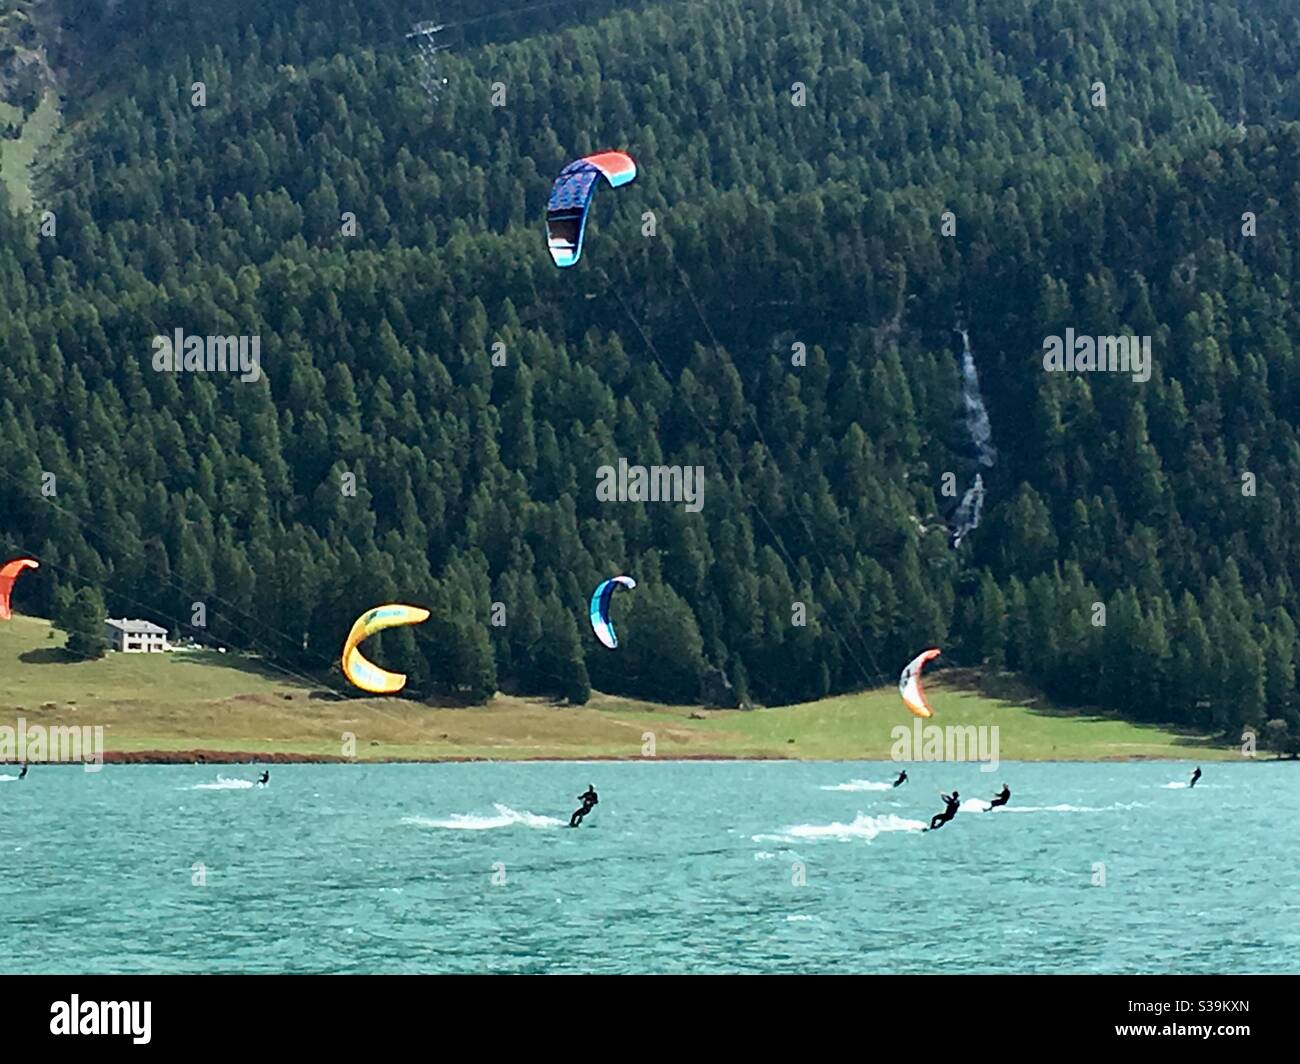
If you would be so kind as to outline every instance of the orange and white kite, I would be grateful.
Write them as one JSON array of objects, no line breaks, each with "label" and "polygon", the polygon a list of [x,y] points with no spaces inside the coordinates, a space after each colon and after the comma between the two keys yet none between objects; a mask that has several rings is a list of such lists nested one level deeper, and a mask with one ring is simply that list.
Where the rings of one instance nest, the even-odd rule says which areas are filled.
[{"label": "orange and white kite", "polygon": [[921,675],[924,665],[940,655],[941,651],[936,648],[929,648],[918,655],[904,668],[899,681],[899,689],[903,702],[912,713],[919,717],[928,718],[933,717],[933,711],[928,702],[921,681]]}]

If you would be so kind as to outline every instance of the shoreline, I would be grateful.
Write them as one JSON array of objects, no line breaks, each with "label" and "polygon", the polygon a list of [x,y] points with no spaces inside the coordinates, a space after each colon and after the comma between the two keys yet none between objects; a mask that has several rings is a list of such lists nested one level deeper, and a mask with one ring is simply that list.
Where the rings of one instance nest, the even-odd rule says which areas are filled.
[{"label": "shoreline", "polygon": [[[855,758],[798,758],[759,754],[746,755],[709,753],[646,757],[599,754],[594,755],[498,757],[471,755],[449,755],[441,757],[401,757],[350,758],[339,755],[292,753],[260,753],[196,749],[173,751],[129,751],[105,752],[102,764],[125,765],[345,764],[438,764],[548,762],[710,762],[769,761],[803,763],[873,762],[909,765],[927,763],[923,761],[894,762],[889,759]],[[1187,757],[1172,758],[1138,754],[1101,756],[1093,758],[1003,759],[1021,763],[1136,763],[1198,760],[1190,751]],[[1273,756],[1240,759],[1254,763],[1293,762],[1298,758]],[[69,766],[95,763],[75,761],[45,761],[30,763],[48,766]],[[0,761],[0,766],[19,766],[20,762]]]}]

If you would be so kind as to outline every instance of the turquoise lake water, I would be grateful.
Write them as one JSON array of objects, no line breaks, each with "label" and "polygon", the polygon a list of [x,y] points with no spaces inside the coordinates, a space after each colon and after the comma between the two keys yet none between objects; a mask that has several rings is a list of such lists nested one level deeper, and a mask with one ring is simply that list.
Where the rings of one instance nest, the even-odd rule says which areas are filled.
[{"label": "turquoise lake water", "polygon": [[[1278,973],[1300,971],[1299,764],[1206,763],[1204,779],[1189,791],[1190,764],[1003,764],[993,775],[972,764],[911,764],[909,784],[888,790],[896,766],[883,763],[636,762],[618,763],[272,766],[269,788],[249,787],[261,770],[252,766],[106,766],[100,773],[37,764],[22,783],[0,765],[0,901],[9,945],[0,957],[3,972],[327,972],[331,973],[622,972]],[[1005,779],[1014,793],[1007,810],[981,814],[970,803],[940,832],[918,830],[942,806],[936,791],[958,788],[965,799],[990,797]],[[589,782],[602,800],[581,830],[563,827]]]}]

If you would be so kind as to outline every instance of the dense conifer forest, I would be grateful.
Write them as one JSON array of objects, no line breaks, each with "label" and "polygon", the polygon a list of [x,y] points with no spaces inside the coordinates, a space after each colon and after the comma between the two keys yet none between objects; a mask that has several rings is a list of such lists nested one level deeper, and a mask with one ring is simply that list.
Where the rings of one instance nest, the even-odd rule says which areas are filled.
[{"label": "dense conifer forest", "polygon": [[[791,703],[890,681],[922,646],[943,646],[943,662],[1019,672],[1055,700],[1234,736],[1249,726],[1273,749],[1300,751],[1300,353],[1300,124],[1300,10],[1285,0],[725,0],[421,5],[390,0],[96,2],[2,5],[0,73],[39,50],[63,109],[62,131],[31,167],[32,210],[0,197],[0,554],[38,557],[17,607],[62,620],[102,608],[265,656],[281,668],[324,679],[357,613],[381,601],[427,605],[429,623],[383,634],[376,655],[410,675],[411,691],[481,702],[499,688],[584,702],[592,690],[722,705]],[[597,194],[579,265],[556,269],[542,224],[551,183],[567,161],[606,148],[635,156],[638,180]],[[600,501],[597,470],[620,463],[703,468],[703,505]],[[1044,339],[1068,333],[1149,338],[1149,376],[1046,370]],[[261,375],[157,372],[155,336],[256,336]],[[626,571],[639,587],[617,598],[618,653],[591,638],[587,600],[600,580]],[[430,17],[446,24],[437,99],[426,94],[410,25]],[[997,458],[972,442],[964,329]],[[40,94],[19,77],[0,80],[18,114],[31,114]],[[954,542],[977,473],[984,489],[979,523]]]}]

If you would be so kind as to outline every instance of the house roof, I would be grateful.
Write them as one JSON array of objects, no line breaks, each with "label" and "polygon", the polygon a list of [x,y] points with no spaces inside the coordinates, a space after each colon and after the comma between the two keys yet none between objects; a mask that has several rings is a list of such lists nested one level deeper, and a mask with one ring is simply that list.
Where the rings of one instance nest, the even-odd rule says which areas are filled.
[{"label": "house roof", "polygon": [[125,619],[118,620],[111,618],[107,618],[105,624],[127,634],[139,635],[144,634],[160,635],[167,636],[167,630],[147,621],[136,619]]}]

